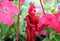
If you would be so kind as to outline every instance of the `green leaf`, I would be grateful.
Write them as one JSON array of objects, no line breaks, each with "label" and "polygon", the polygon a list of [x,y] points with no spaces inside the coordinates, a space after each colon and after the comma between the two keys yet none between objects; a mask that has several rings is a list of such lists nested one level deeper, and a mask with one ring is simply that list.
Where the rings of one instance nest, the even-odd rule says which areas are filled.
[{"label": "green leaf", "polygon": [[50,39],[46,38],[42,41],[50,41],[48,40]]},{"label": "green leaf", "polygon": [[49,36],[51,41],[54,37],[55,39],[55,32],[51,27],[50,31],[50,35]]},{"label": "green leaf", "polygon": [[56,38],[55,36],[56,41],[60,41],[60,35],[56,35]]},{"label": "green leaf", "polygon": [[13,5],[18,6],[19,2],[17,1],[13,3],[15,4]]},{"label": "green leaf", "polygon": [[51,41],[56,41],[54,37]]}]

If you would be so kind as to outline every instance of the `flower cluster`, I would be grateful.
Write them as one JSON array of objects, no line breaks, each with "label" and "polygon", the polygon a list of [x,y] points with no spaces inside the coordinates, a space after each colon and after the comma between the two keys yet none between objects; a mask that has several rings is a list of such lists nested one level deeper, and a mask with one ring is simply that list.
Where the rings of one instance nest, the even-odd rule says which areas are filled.
[{"label": "flower cluster", "polygon": [[13,18],[16,13],[19,13],[19,8],[18,8],[15,6],[14,6],[12,1],[6,0],[2,0],[0,3],[0,22],[4,24],[6,24],[10,26],[12,26],[14,23],[14,18]]},{"label": "flower cluster", "polygon": [[[44,32],[44,28],[49,27],[47,28],[51,28],[52,27],[56,32],[60,33],[60,12],[59,12],[55,14],[50,14],[46,13],[42,15],[42,16],[38,18],[37,14],[36,16],[37,13],[35,12],[39,11],[39,9],[35,9],[38,7],[34,6],[34,4],[30,3],[30,7],[28,13],[28,14],[25,19],[27,23],[26,31],[27,35],[27,41],[35,41],[35,37],[36,35],[45,34],[46,35],[48,33]],[[40,15],[39,14],[39,16],[40,16]]]}]

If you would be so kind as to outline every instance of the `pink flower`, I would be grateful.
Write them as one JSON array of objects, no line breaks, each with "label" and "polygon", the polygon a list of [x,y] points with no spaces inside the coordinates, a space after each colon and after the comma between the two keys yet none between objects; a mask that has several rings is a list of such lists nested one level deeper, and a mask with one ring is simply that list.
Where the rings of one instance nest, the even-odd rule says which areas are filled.
[{"label": "pink flower", "polygon": [[50,14],[47,14],[43,15],[40,19],[40,20],[42,23],[42,24],[46,25],[50,25],[51,20],[54,18],[54,15]]},{"label": "pink flower", "polygon": [[0,17],[1,22],[10,26],[12,26],[14,23],[14,18],[9,15],[7,15],[2,13],[1,12]]},{"label": "pink flower", "polygon": [[6,2],[10,0],[1,0]]},{"label": "pink flower", "polygon": [[[42,16],[42,18],[40,19],[42,26],[46,27],[45,26],[48,26],[48,27],[53,27],[53,28],[56,32],[60,33],[60,12],[57,13],[57,14],[52,15],[52,14],[46,14]],[[38,26],[39,28],[41,28],[41,26],[39,27],[39,25]],[[44,26],[44,25],[46,25]]]},{"label": "pink flower", "polygon": [[0,3],[1,9],[0,7],[0,12],[8,14],[9,12],[11,16],[13,16],[17,13],[19,13],[19,8],[17,8],[17,7],[13,5],[12,1],[4,1],[4,0]]},{"label": "pink flower", "polygon": [[56,15],[55,13],[55,18],[51,21],[53,22],[51,22],[55,30],[59,33],[60,33],[60,13],[59,11]]},{"label": "pink flower", "polygon": [[38,33],[43,34],[43,32],[46,34],[43,30],[44,30],[44,28],[48,27],[52,27],[52,26],[51,22],[54,17],[54,15],[50,14],[46,14],[44,15],[39,19],[39,23],[37,25],[37,29]]},{"label": "pink flower", "polygon": [[60,33],[60,26],[58,21],[57,18],[54,18],[51,22],[52,25],[54,30],[59,33]]},{"label": "pink flower", "polygon": [[14,20],[13,16],[17,13],[19,13],[19,8],[17,8],[17,7],[13,5],[12,1],[4,0],[1,2],[0,3],[0,22],[1,22],[10,26],[12,26],[14,24]]}]

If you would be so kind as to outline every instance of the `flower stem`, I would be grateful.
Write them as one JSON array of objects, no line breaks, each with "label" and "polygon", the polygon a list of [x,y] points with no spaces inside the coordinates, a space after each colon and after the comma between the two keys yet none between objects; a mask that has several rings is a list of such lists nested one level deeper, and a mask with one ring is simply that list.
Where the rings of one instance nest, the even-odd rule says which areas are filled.
[{"label": "flower stem", "polygon": [[2,41],[2,26],[0,29],[0,37],[1,35],[0,40],[1,41]]},{"label": "flower stem", "polygon": [[42,1],[40,0],[40,2],[44,15],[45,13],[43,6]]},{"label": "flower stem", "polygon": [[[20,25],[19,27],[20,23],[20,16],[19,18],[21,11],[18,15],[18,22],[16,30],[16,41],[19,41],[19,29]],[[19,10],[20,8],[20,0],[19,1]]]}]

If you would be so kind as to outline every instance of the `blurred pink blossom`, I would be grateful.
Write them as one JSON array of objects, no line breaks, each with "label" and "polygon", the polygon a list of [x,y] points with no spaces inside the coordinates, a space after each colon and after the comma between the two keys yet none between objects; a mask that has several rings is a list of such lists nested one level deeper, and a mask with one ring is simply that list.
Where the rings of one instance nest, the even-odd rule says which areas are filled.
[{"label": "blurred pink blossom", "polygon": [[0,22],[1,22],[10,26],[12,26],[14,24],[14,20],[13,16],[17,13],[19,13],[19,8],[17,8],[17,7],[13,5],[12,1],[4,0],[1,1],[3,2],[0,2]]},{"label": "blurred pink blossom", "polygon": [[12,26],[14,23],[14,18],[9,15],[8,15],[1,13],[0,14],[0,21],[4,24],[8,24],[6,25]]}]

